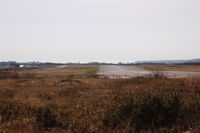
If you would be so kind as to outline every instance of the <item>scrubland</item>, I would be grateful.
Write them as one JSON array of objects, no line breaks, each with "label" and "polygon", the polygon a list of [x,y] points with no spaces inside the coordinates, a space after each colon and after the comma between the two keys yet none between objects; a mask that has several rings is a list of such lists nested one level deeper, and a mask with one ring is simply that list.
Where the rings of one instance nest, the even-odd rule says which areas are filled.
[{"label": "scrubland", "polygon": [[[98,78],[95,74],[99,66],[70,66],[72,67],[56,68],[46,68],[31,70],[26,70],[10,72],[10,75],[5,77],[1,75],[0,82],[0,132],[5,133],[77,133],[181,133],[186,131],[190,131],[194,133],[200,133],[200,78],[181,78],[177,79],[173,78],[157,77],[151,77],[147,78],[143,77],[139,77],[130,79],[114,79]],[[18,75],[19,76],[9,76],[13,74]]]}]

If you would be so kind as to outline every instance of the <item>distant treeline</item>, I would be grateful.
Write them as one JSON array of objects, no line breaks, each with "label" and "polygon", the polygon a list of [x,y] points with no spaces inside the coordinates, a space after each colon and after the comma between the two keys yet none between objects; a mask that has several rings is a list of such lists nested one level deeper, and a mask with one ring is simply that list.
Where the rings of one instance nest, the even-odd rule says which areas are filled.
[{"label": "distant treeline", "polygon": [[45,62],[20,62],[22,63],[13,61],[4,62],[0,62],[0,68],[12,66],[20,67],[18,66],[31,67],[48,67],[53,66],[70,65],[200,65],[200,59],[196,59],[194,60],[190,60],[184,61],[179,60],[175,61],[177,60],[168,61],[170,60],[166,61],[141,61],[130,63],[123,63],[121,62],[117,63],[113,63],[97,62],[81,63],[75,63],[71,62],[65,63],[61,63]]}]

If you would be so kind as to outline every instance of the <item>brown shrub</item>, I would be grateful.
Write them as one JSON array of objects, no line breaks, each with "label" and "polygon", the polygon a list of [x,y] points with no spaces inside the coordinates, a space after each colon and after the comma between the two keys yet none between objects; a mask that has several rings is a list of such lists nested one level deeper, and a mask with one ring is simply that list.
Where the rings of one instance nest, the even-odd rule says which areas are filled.
[{"label": "brown shrub", "polygon": [[1,89],[0,92],[0,98],[4,99],[13,98],[16,92],[13,91],[15,90],[9,89]]},{"label": "brown shrub", "polygon": [[[180,133],[190,129],[193,131],[198,133],[198,128],[200,124],[200,79],[198,78],[173,79],[161,78],[147,78],[141,77],[129,79],[110,79],[74,78],[69,80],[65,77],[59,77],[59,79],[37,79],[17,80],[22,86],[17,90],[17,94],[19,94],[22,87],[27,89],[23,89],[24,93],[29,93],[30,97],[37,99],[37,102],[29,103],[24,99],[19,97],[20,95],[15,96],[6,92],[1,94],[9,96],[11,97],[0,103],[0,115],[2,120],[0,125],[5,125],[8,131],[14,131],[12,127],[16,128],[16,131],[23,132],[26,126],[31,130],[34,132],[60,132],[73,133],[78,132],[82,133],[87,132],[101,133],[108,132],[112,133],[131,132],[139,132],[143,133],[152,132],[158,133],[163,132],[175,132]],[[13,84],[15,79],[10,79],[8,80],[1,80],[0,83],[3,83],[3,88],[8,88],[17,87]],[[24,118],[30,120],[29,124],[23,123]],[[33,131],[33,128],[38,130]],[[7,126],[9,122],[11,125]],[[19,102],[15,101],[16,98]],[[18,125],[18,129],[15,125]]]}]

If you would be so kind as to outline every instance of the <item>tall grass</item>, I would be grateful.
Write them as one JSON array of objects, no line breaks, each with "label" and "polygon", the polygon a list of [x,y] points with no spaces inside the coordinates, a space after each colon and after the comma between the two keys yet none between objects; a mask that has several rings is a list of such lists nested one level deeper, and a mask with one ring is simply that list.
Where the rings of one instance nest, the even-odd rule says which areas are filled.
[{"label": "tall grass", "polygon": [[[0,96],[8,95],[10,98],[0,100],[0,132],[30,132],[35,133],[39,132],[72,133],[103,133],[107,132],[112,133],[125,133],[129,132],[144,133],[153,132],[157,133],[164,132],[174,132],[181,133],[190,130],[195,133],[199,133],[200,119],[200,78],[178,79],[156,78],[141,78],[125,79],[104,79],[88,78],[68,80],[65,78],[55,81],[40,79],[30,79],[31,83],[36,82],[40,83],[34,87],[50,87],[46,89],[52,92],[50,93],[38,89],[34,90],[33,85],[29,88],[29,84],[22,86],[27,88],[26,93],[30,88],[30,92],[37,95],[30,95],[33,99],[37,99],[37,103],[42,103],[39,105],[30,103],[22,98],[22,100],[19,99],[20,90],[18,88],[17,95],[9,92],[13,89],[0,92]],[[49,82],[54,82],[48,86]],[[57,88],[52,90],[50,88],[53,88]],[[26,80],[27,83],[30,80]]]}]

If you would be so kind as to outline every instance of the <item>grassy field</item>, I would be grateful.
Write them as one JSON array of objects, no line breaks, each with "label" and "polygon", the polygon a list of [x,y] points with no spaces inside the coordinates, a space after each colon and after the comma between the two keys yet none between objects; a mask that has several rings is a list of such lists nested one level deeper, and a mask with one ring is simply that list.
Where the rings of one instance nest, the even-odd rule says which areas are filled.
[{"label": "grassy field", "polygon": [[96,65],[69,65],[71,66],[66,66],[43,68],[27,68],[19,70],[0,70],[0,79],[1,77],[4,78],[8,77],[19,78],[29,78],[33,77],[38,78],[50,78],[67,77],[73,76],[77,77],[81,77],[86,76],[86,77],[90,75],[94,75],[98,70],[98,66]]},{"label": "grassy field", "polygon": [[200,129],[200,78],[183,78],[178,79],[156,78],[142,78],[142,77],[130,79],[100,79],[95,76],[98,66],[70,66],[72,67],[60,68],[45,68],[33,70],[25,70],[30,74],[34,73],[34,76],[28,76],[28,78],[19,72],[21,76],[15,77],[12,76],[0,79],[0,132],[11,133],[83,133],[168,133],[181,133],[189,130],[195,133],[199,133]]},{"label": "grassy field", "polygon": [[198,65],[139,65],[137,66],[146,70],[155,71],[159,70],[160,71],[179,71],[194,72],[200,72],[200,66]]}]

